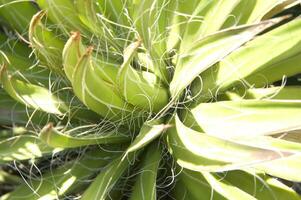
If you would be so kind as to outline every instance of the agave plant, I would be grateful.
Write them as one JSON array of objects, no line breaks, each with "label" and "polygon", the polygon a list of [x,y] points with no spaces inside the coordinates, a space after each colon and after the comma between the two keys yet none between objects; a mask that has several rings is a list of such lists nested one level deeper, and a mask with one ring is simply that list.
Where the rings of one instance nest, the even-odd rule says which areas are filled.
[{"label": "agave plant", "polygon": [[286,200],[301,199],[288,182],[301,182],[301,146],[299,132],[301,128],[301,87],[297,84],[287,84],[286,79],[301,73],[301,17],[282,14],[292,7],[298,8],[299,0],[139,0],[50,0],[22,1],[0,0],[1,45],[0,96],[0,187],[1,199],[81,199],[85,200],[120,199],[191,199],[277,199]]}]

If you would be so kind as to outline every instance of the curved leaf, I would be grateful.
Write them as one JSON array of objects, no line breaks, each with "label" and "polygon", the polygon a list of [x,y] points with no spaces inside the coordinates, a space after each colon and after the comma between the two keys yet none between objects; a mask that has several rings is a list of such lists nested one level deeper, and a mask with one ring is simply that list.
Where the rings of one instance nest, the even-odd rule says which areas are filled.
[{"label": "curved leaf", "polygon": [[156,186],[157,174],[161,157],[161,148],[156,144],[154,143],[148,147],[146,151],[147,151],[144,157],[142,165],[141,170],[137,176],[135,184],[133,187],[133,191],[131,194],[130,200],[139,200],[143,199],[152,200],[156,200],[157,198]]},{"label": "curved leaf", "polygon": [[[299,55],[301,51],[300,46],[301,40],[299,36],[301,32],[300,23],[301,25],[301,19],[297,18],[288,23],[274,29],[273,30],[258,37],[232,53],[216,65],[202,73],[201,77],[202,79],[202,85],[198,81],[193,85],[192,90],[193,94],[195,95],[202,91],[201,96],[211,97],[217,93],[225,90],[234,85],[242,82],[248,85],[256,84],[261,86],[273,81],[281,79],[285,75],[289,76],[300,73],[300,67],[298,63],[300,59]],[[252,50],[256,48],[256,52]]]},{"label": "curved leaf", "polygon": [[[43,198],[45,199],[54,200],[64,196],[75,190],[86,181],[100,168],[106,165],[110,160],[118,155],[118,153],[107,152],[98,150],[94,150],[91,152],[87,152],[78,159],[75,159],[59,167],[44,174],[41,174],[41,177],[37,177],[31,180],[26,180],[26,184],[21,185],[11,192],[5,195],[0,198],[2,200],[8,200],[19,199],[34,200]],[[33,190],[35,191],[33,194]]]},{"label": "curved leaf", "polygon": [[21,34],[23,34],[27,32],[29,23],[32,17],[38,10],[33,3],[34,2],[24,1],[20,1],[4,0],[0,0],[0,18],[4,19],[5,24],[16,30]]},{"label": "curved leaf", "polygon": [[172,97],[174,98],[180,95],[183,90],[196,78],[203,72],[213,65],[218,62],[226,56],[253,38],[262,31],[283,20],[283,16],[282,18],[277,18],[259,23],[254,25],[237,27],[210,35],[196,42],[187,49],[183,50],[180,55],[178,59],[179,60],[176,66],[175,73],[172,80],[170,84],[170,89]]},{"label": "curved leaf", "polygon": [[298,200],[301,198],[293,189],[282,183],[278,180],[267,175],[259,173],[251,173],[247,171],[241,171],[236,170],[234,171],[229,171],[225,173],[218,175],[219,178],[240,189],[241,190],[246,192],[253,196],[257,199],[271,199],[275,200],[280,199],[287,199]]},{"label": "curved leaf", "polygon": [[67,0],[38,0],[36,1],[40,8],[44,10],[48,13],[48,18],[62,30],[62,32],[68,35],[71,30],[78,30],[85,34],[89,35],[89,30],[88,32],[84,24],[82,24],[80,18],[79,20],[78,12],[74,11],[76,10],[73,1]]},{"label": "curved leaf", "polygon": [[36,136],[32,135],[26,135],[28,134],[24,135],[21,135],[10,137],[6,139],[0,141],[0,163],[4,163],[11,162],[15,160],[24,160],[31,159],[44,156],[48,154],[48,155],[56,151],[58,151],[58,149],[56,150],[48,146],[43,142]]},{"label": "curved leaf", "polygon": [[154,112],[159,112],[168,102],[169,98],[167,89],[156,83],[156,77],[153,73],[148,73],[148,77],[143,75],[147,72],[144,73],[136,70],[131,67],[130,63],[132,59],[136,53],[138,48],[141,44],[141,41],[136,41],[138,42],[133,43],[125,49],[124,54],[124,62],[121,66],[118,76],[119,86],[121,92],[126,101],[134,105],[149,111]]},{"label": "curved leaf", "polygon": [[29,32],[29,40],[32,47],[39,60],[53,71],[61,75],[64,75],[62,68],[62,51],[64,47],[64,42],[59,38],[58,38],[54,32],[46,28],[44,24],[42,22],[42,18],[46,15],[46,11],[41,11],[36,14],[33,17],[30,23]]},{"label": "curved leaf", "polygon": [[301,124],[299,119],[301,116],[301,101],[297,100],[270,100],[249,100],[225,101],[214,103],[203,103],[192,109],[191,111],[198,125],[208,134],[215,135],[221,137],[241,137],[261,135],[270,135],[287,131],[299,129],[301,128]]},{"label": "curved leaf", "polygon": [[[156,126],[148,128],[142,128],[139,134],[132,143],[123,154],[122,156],[116,159],[112,162],[98,175],[93,183],[89,187],[85,192],[82,197],[83,200],[97,199],[101,200],[105,200],[115,184],[122,175],[135,160],[136,156],[138,156],[141,152],[141,148],[148,144],[156,138],[160,134],[152,134],[155,132],[159,133],[153,129],[157,130]],[[159,132],[161,133],[164,129]],[[149,125],[144,125],[147,126]]]},{"label": "curved leaf", "polygon": [[256,144],[252,145],[253,143],[243,142],[243,139],[233,139],[225,137],[221,138],[208,135],[207,134],[195,131],[185,126],[176,115],[175,124],[175,128],[168,130],[167,139],[169,150],[176,160],[179,165],[185,168],[196,171],[219,171],[254,166],[261,163],[268,163],[278,159],[282,159],[284,157],[297,156],[300,151],[300,145],[298,145],[297,149],[292,145],[287,147],[279,141],[279,143],[275,142],[267,143],[262,142],[261,145],[256,146]]},{"label": "curved leaf", "polygon": [[60,99],[55,96],[47,89],[43,87],[32,84],[19,80],[8,74],[5,66],[2,66],[0,70],[0,80],[2,84],[5,91],[13,98],[17,101],[23,104],[32,108],[41,110],[50,113],[61,115],[63,114],[61,111],[68,110],[65,104]]},{"label": "curved leaf", "polygon": [[77,137],[66,134],[63,133],[55,129],[52,124],[49,124],[43,128],[39,135],[39,138],[47,144],[52,147],[71,148],[90,145],[101,144],[112,144],[128,142],[130,140],[129,136],[125,133],[119,133],[114,131],[107,133],[102,133],[99,135],[93,135],[95,136],[90,135],[86,136],[77,136]]}]

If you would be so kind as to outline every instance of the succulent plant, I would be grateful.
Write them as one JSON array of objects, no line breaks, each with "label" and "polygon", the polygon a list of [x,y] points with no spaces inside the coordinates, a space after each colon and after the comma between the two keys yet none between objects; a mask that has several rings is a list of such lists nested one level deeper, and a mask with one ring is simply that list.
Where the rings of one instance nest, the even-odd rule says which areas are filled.
[{"label": "succulent plant", "polygon": [[287,78],[301,73],[301,19],[296,15],[285,15],[293,7],[300,10],[300,1],[294,0],[139,0],[0,0],[0,57],[1,61],[0,80],[0,176],[0,199],[81,199],[85,200],[120,199],[185,199],[189,200],[200,199],[280,199],[286,200],[301,199],[287,181],[301,182],[301,146],[299,132],[301,125],[301,87],[297,84],[287,84]]}]

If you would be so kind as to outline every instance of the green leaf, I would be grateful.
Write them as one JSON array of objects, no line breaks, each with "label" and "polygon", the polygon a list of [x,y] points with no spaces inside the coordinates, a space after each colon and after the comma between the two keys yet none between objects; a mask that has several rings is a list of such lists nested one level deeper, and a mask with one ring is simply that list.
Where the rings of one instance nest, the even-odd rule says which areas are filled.
[{"label": "green leaf", "polygon": [[[218,175],[220,179],[226,181],[232,185],[235,186],[241,190],[246,192],[253,196],[257,199],[284,199],[299,200],[300,196],[291,188],[282,183],[278,180],[267,175],[262,174],[257,172],[250,173],[249,171],[234,170],[236,171],[229,171]],[[249,170],[252,171],[254,170]]]},{"label": "green leaf", "polygon": [[299,141],[295,142],[291,141],[287,141],[286,138],[291,133],[287,133],[287,136],[283,136],[283,140],[282,138],[276,138],[269,136],[249,136],[237,138],[235,138],[235,141],[240,144],[266,149],[277,151],[289,152],[294,154],[298,154],[301,150],[301,144]]},{"label": "green leaf", "polygon": [[105,0],[106,1],[101,0],[97,0],[98,6],[101,11],[102,14],[109,20],[113,22],[115,22],[119,25],[128,26],[130,26],[128,19],[125,7],[127,3],[122,0],[115,0],[111,1]]},{"label": "green leaf", "polygon": [[129,167],[133,161],[134,161],[136,156],[134,151],[134,153],[126,154],[123,156],[112,161],[109,165],[105,167],[95,179],[93,183],[87,189],[82,196],[82,200],[87,200],[94,199],[105,200],[112,189],[113,187],[122,175]]},{"label": "green leaf", "polygon": [[244,82],[248,84],[254,85],[256,87],[263,87],[276,81],[285,80],[285,78],[290,77],[296,75],[300,73],[301,59],[301,55],[299,52],[295,54],[290,56],[282,60],[276,62],[265,67],[262,70],[256,71],[245,78]]},{"label": "green leaf", "polygon": [[31,55],[32,51],[26,44],[19,40],[12,38],[4,34],[0,33],[0,55],[0,64],[7,64],[7,71],[14,73],[15,76],[20,77],[24,77],[31,82],[44,85],[48,85],[50,80],[52,81],[55,79],[50,74],[49,70],[43,67],[36,65],[35,61]]},{"label": "green leaf", "polygon": [[[301,27],[300,29],[301,19],[298,18],[258,37],[232,53],[216,65],[207,70],[201,75],[202,79],[202,83],[200,86],[198,81],[193,85],[192,90],[193,94],[195,95],[202,91],[200,96],[207,97],[211,97],[217,93],[225,90],[235,84],[243,82],[245,86],[256,84],[262,85],[281,78],[286,75],[290,76],[301,72],[299,65],[294,63],[301,59],[299,55],[301,51],[300,45],[301,39],[298,37],[301,33]],[[249,77],[253,77],[249,84],[248,81]],[[256,52],[252,50],[256,48]],[[268,79],[264,79],[266,75]]]},{"label": "green leaf", "polygon": [[119,70],[118,78],[120,91],[127,102],[131,103],[131,104],[152,112],[159,112],[168,102],[169,98],[167,89],[161,85],[157,83],[156,78],[154,74],[136,70],[132,67],[131,67],[130,63],[135,54],[136,54],[137,50],[141,43],[141,41],[136,41],[138,42],[133,43],[126,48],[124,52],[124,62]]},{"label": "green leaf", "polygon": [[[0,48],[2,52],[4,52],[8,59],[11,63],[15,61],[20,61],[15,63],[14,66],[20,69],[26,69],[30,67],[30,66],[34,64],[34,60],[30,58],[29,58],[31,53],[31,49],[24,43],[18,39],[17,40],[14,38],[3,33],[0,33]],[[25,64],[25,66],[23,63],[27,63],[28,65]],[[19,63],[21,63],[23,64],[19,64]],[[26,62],[25,60],[26,58]]]},{"label": "green leaf", "polygon": [[133,191],[131,194],[130,200],[139,200],[143,199],[152,200],[156,200],[157,198],[156,186],[157,174],[158,169],[161,158],[161,148],[155,142],[148,147],[147,148],[146,153],[143,159],[141,166],[140,171],[137,176],[136,181],[133,187]]},{"label": "green leaf", "polygon": [[171,127],[168,125],[162,124],[161,125],[159,121],[152,121],[150,122],[145,122],[143,126],[141,128],[139,133],[136,137],[127,150],[127,152],[134,152],[144,147],[162,134],[163,134],[165,130],[166,130]]},{"label": "green leaf", "polygon": [[19,135],[10,137],[6,139],[1,140],[0,143],[0,163],[4,163],[11,162],[15,160],[23,160],[32,159],[44,156],[48,154],[48,155],[54,152],[56,152],[60,149],[54,149],[49,147],[36,136],[32,135],[24,134],[26,135]]},{"label": "green leaf", "polygon": [[6,139],[13,136],[20,135],[27,133],[27,129],[21,126],[19,127],[15,126],[17,127],[12,127],[14,128],[0,130],[0,138],[2,139]]},{"label": "green leaf", "polygon": [[29,32],[29,40],[34,51],[36,55],[39,60],[53,71],[61,75],[65,75],[62,69],[62,53],[64,46],[64,42],[59,38],[57,36],[53,31],[53,30],[48,29],[42,22],[43,17],[46,15],[46,11],[41,11],[36,14],[33,17],[30,23]]},{"label": "green leaf", "polygon": [[[226,149],[230,148],[230,141],[238,144],[247,146],[248,148],[253,147],[265,149],[271,151],[270,157],[266,154],[266,161],[256,164],[254,157],[249,160],[254,162],[252,167],[263,171],[274,176],[279,177],[293,181],[300,181],[301,177],[296,174],[300,174],[299,170],[300,154],[301,146],[299,141],[295,142],[276,138],[269,137],[263,135],[274,135],[277,133],[281,133],[300,128],[298,117],[299,118],[300,101],[288,100],[242,100],[240,101],[228,101],[216,103],[201,104],[192,111],[197,122],[207,134],[213,135],[227,141],[227,148],[222,151],[226,154]],[[189,161],[194,164],[185,166],[194,169],[195,162]],[[193,147],[189,142],[190,149]],[[206,119],[204,122],[204,116]],[[238,150],[233,152],[239,152]]]},{"label": "green leaf", "polygon": [[142,42],[153,61],[154,65],[154,74],[161,79],[164,83],[168,83],[170,78],[168,72],[166,68],[166,64],[164,63],[162,58],[167,57],[167,44],[165,40],[169,32],[168,28],[167,28],[170,23],[171,19],[174,14],[172,11],[174,8],[176,1],[156,0],[132,0],[128,2],[129,13],[133,22],[133,26],[135,27],[135,31],[137,31]]},{"label": "green leaf", "polygon": [[[180,176],[181,181],[182,179],[185,184],[186,188],[190,191],[190,193],[197,197],[198,191],[198,189],[200,194],[200,192],[209,199],[210,199],[210,197],[214,199],[237,199],[256,200],[256,199],[252,193],[249,194],[235,185],[233,185],[226,180],[221,176],[218,175],[218,174],[206,172],[199,173],[201,172],[195,172],[184,169],[179,176]],[[255,180],[251,178],[250,178],[249,180]],[[252,188],[247,188],[250,189],[254,189]]]},{"label": "green leaf", "polygon": [[[70,61],[65,62],[71,64],[75,61],[77,61],[77,63],[73,71],[71,83],[75,94],[87,107],[103,117],[109,120],[114,121],[118,121],[124,123],[128,122],[133,114],[137,114],[139,117],[139,111],[135,111],[134,108],[121,98],[115,85],[109,83],[102,79],[100,72],[95,62],[93,62],[92,54],[93,48],[89,46],[78,61],[75,57]],[[76,55],[70,53],[70,56]],[[65,57],[68,58],[68,56]]]},{"label": "green leaf", "polygon": [[256,198],[251,194],[249,194],[245,192],[238,187],[232,185],[228,182],[220,177],[215,175],[215,174],[207,172],[202,172],[201,174],[214,190],[221,195],[227,199],[231,199],[252,200],[256,200]]},{"label": "green leaf", "polygon": [[84,53],[85,52],[85,48],[82,43],[81,40],[81,36],[79,32],[74,32],[68,40],[65,45],[62,54],[62,59],[63,63],[64,71],[68,79],[72,82],[75,69],[76,66],[81,57]]},{"label": "green leaf", "polygon": [[2,84],[5,91],[13,98],[17,101],[23,104],[32,108],[44,111],[48,113],[57,114],[62,115],[64,110],[68,110],[65,104],[58,98],[54,95],[47,89],[43,87],[22,81],[17,79],[11,75],[8,74],[5,65],[0,70],[0,80]]},{"label": "green leaf", "polygon": [[[79,186],[84,184],[84,182],[88,180],[90,176],[101,168],[105,166],[113,158],[120,153],[114,153],[97,150],[86,152],[78,159],[74,159],[55,169],[45,173],[40,175],[42,176],[32,179],[26,180],[26,182],[11,192],[1,197],[1,200],[7,200],[20,199],[33,200],[42,198],[51,200],[57,199],[66,195],[73,191],[76,192],[76,190]],[[33,194],[33,190],[35,191]]]},{"label": "green leaf", "polygon": [[135,0],[131,0],[128,4],[130,11],[131,17],[134,23],[135,29],[138,31],[139,35],[148,51],[149,49],[151,53],[153,49],[159,55],[165,52],[164,45],[165,44],[160,37],[164,36],[165,29],[168,22],[168,12],[170,12],[168,9],[172,3],[168,2],[165,0],[141,0],[139,1]]},{"label": "green leaf", "polygon": [[0,119],[0,123],[3,125],[10,125],[14,123],[20,124],[23,125],[27,123],[28,121],[28,117],[25,106],[18,103],[8,95],[1,89],[0,92],[0,114],[1,112]]},{"label": "green leaf", "polygon": [[80,32],[88,36],[91,34],[87,30],[84,24],[82,24],[78,14],[78,12],[74,11],[77,9],[76,8],[73,1],[67,0],[38,0],[36,1],[40,8],[44,10],[48,13],[48,18],[57,26],[67,35],[69,34],[71,30],[74,31],[80,31]]},{"label": "green leaf", "polygon": [[40,124],[46,124],[50,121],[55,121],[58,119],[53,115],[51,115],[42,111],[41,111],[27,107],[24,105],[20,103],[16,102],[16,100],[12,98],[2,89],[0,89],[0,124],[4,126],[24,126],[40,128]]},{"label": "green leaf", "polygon": [[0,18],[4,19],[5,24],[9,26],[17,31],[21,34],[23,34],[27,32],[29,23],[32,17],[38,10],[33,3],[34,2],[24,1],[20,1],[14,0],[16,1],[8,0],[0,0]]},{"label": "green leaf", "polygon": [[[70,37],[68,41],[66,43],[63,52],[63,64],[65,73],[69,80],[72,82],[73,77],[76,66],[82,56],[85,52],[86,47],[82,44],[82,40],[81,36],[79,32],[73,32]],[[111,58],[112,55],[100,55],[92,52],[93,55],[91,59],[93,63],[94,66],[95,64],[95,73],[96,73],[105,81],[111,84],[116,84],[117,82],[117,76],[120,65],[121,67],[121,63],[120,61],[119,63],[117,58]]]},{"label": "green leaf", "polygon": [[172,193],[172,197],[178,200],[197,200],[197,198],[195,198],[189,193],[187,188],[186,188],[184,183],[181,180],[177,179],[174,187]]},{"label": "green leaf", "polygon": [[242,0],[229,15],[229,16],[223,27],[223,28],[228,27],[245,24],[259,23],[262,19],[267,19],[282,11],[287,6],[291,6],[299,2],[297,1],[299,0],[271,0],[267,1],[255,0],[250,0],[246,1]]},{"label": "green leaf", "polygon": [[208,198],[219,199],[253,199],[251,200],[260,199],[289,199],[296,200],[301,199],[299,195],[292,189],[287,186],[276,179],[260,173],[249,173],[251,172],[237,170],[233,171],[228,171],[224,173],[212,173],[204,172],[200,173],[191,171],[185,169],[180,173],[179,177],[182,183],[187,190],[197,199],[200,193]]},{"label": "green leaf", "polygon": [[10,173],[8,173],[5,171],[1,169],[0,170],[0,184],[20,184],[22,183],[22,179],[18,176],[14,175]]},{"label": "green leaf", "polygon": [[195,131],[185,126],[176,115],[175,124],[175,128],[168,130],[167,138],[167,142],[169,150],[179,165],[190,170],[201,171],[217,171],[226,170],[251,166],[260,163],[268,162],[272,160],[293,155],[295,154],[289,150],[284,147],[282,152],[281,149],[278,149],[276,144],[273,149],[269,146],[265,148],[254,145],[252,146],[244,143],[240,140],[236,141],[226,137],[221,138],[208,135],[207,134]]},{"label": "green leaf", "polygon": [[[230,13],[241,0],[225,0],[221,1],[217,0],[212,0],[210,1],[194,1],[195,6],[187,10],[187,8],[180,8],[183,7],[188,7],[185,2],[179,4],[179,10],[185,9],[184,13],[179,13],[179,15],[186,15],[185,23],[186,21],[183,37],[180,47],[180,53],[183,52],[197,41],[201,39],[205,36],[213,33],[221,29],[222,26],[229,16]],[[193,4],[191,2],[191,7]]]},{"label": "green leaf", "polygon": [[300,153],[289,156],[270,161],[270,162],[259,164],[255,166],[253,166],[257,169],[273,176],[288,180],[290,181],[299,182],[301,181],[301,170],[299,166],[301,165],[301,157]]},{"label": "green leaf", "polygon": [[[128,148],[123,154],[122,156],[116,159],[112,162],[98,175],[93,183],[89,187],[85,192],[82,197],[83,200],[97,199],[101,200],[105,200],[109,193],[112,189],[118,180],[122,175],[129,167],[135,160],[135,157],[141,153],[140,149],[147,145],[157,137],[159,136],[158,131],[153,131],[158,129],[158,126],[149,127],[149,125],[145,125],[146,127],[141,129],[139,134]],[[161,129],[160,134],[164,130],[166,129]],[[157,122],[152,122],[155,123]]]},{"label": "green leaf", "polygon": [[[281,13],[281,12],[299,4],[301,3],[297,0],[272,0],[276,3],[272,4],[271,4],[270,8],[266,10],[267,12],[264,14],[263,19],[271,18],[277,14]],[[261,1],[260,3],[262,3]]]},{"label": "green leaf", "polygon": [[249,100],[225,101],[214,103],[203,103],[192,109],[191,111],[198,125],[208,134],[226,138],[235,137],[239,138],[248,136],[269,135],[280,133],[292,130],[299,129],[301,125],[299,118],[301,117],[301,102],[298,100],[271,100],[267,99],[265,100]]},{"label": "green leaf", "polygon": [[72,136],[71,133],[67,134],[61,132],[55,129],[52,124],[48,124],[48,125],[44,127],[40,133],[39,138],[43,141],[48,145],[52,147],[71,148],[90,145],[101,144],[111,144],[128,142],[130,139],[129,135],[125,133],[121,133],[117,131],[114,131],[106,133],[98,133],[97,135],[89,134],[85,136]]},{"label": "green leaf", "polygon": [[249,99],[258,100],[263,99],[270,100],[274,99],[275,100],[300,100],[301,98],[301,87],[299,86],[287,86],[283,87],[281,86],[277,86],[279,87],[259,88],[254,88],[246,89],[238,88],[237,90],[231,91],[226,91],[221,97],[221,99],[232,100],[236,100]]},{"label": "green leaf", "polygon": [[108,43],[113,47],[120,52],[121,52],[121,47],[125,46],[124,41],[120,40],[117,39],[116,33],[115,33],[111,24],[102,19],[98,18],[100,16],[104,17],[98,13],[97,12],[97,3],[94,2],[96,1],[90,0],[76,0],[74,4],[77,9],[78,13],[78,16],[83,24],[89,29],[91,33],[95,34],[99,39],[99,41],[102,45],[106,45]]},{"label": "green leaf", "polygon": [[172,80],[170,84],[170,91],[173,98],[178,97],[185,88],[196,78],[203,72],[216,63],[221,60],[230,53],[238,48],[242,45],[255,37],[259,33],[277,23],[284,18],[277,18],[271,20],[248,26],[237,27],[210,35],[196,42],[188,48],[182,51],[178,59],[178,62],[176,66],[175,73]]},{"label": "green leaf", "polygon": [[201,173],[195,172],[185,169],[183,169],[179,175],[179,179],[187,189],[188,193],[188,195],[192,197],[192,199],[196,199],[196,200],[200,198],[200,195],[202,195],[202,198],[207,199],[226,200],[226,198],[225,198],[218,193],[214,191],[210,185],[203,177]]}]

